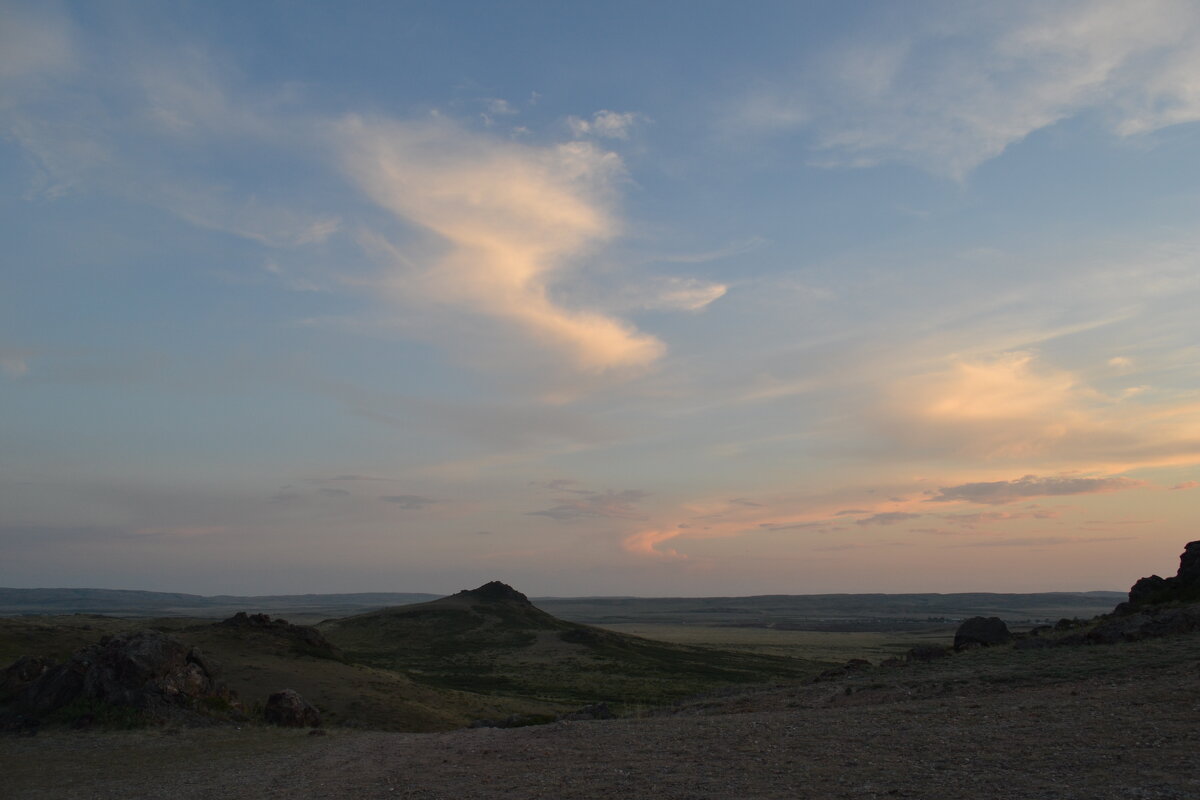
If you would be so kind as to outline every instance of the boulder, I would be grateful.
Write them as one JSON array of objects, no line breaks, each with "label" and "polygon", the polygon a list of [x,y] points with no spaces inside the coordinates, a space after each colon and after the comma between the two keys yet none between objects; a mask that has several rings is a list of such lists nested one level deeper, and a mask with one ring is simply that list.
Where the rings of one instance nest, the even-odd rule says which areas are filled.
[{"label": "boulder", "polygon": [[993,646],[1009,642],[1012,638],[1011,634],[1003,620],[997,617],[974,617],[964,621],[956,631],[953,648],[957,651],[976,646]]},{"label": "boulder", "polygon": [[321,727],[321,719],[319,711],[305,700],[296,692],[290,689],[286,689],[280,692],[270,695],[264,709],[264,719],[267,723],[285,727]]},{"label": "boulder", "polygon": [[12,696],[29,684],[38,679],[54,666],[54,662],[49,658],[34,656],[22,656],[14,663],[0,672],[0,700],[4,700]]},{"label": "boulder", "polygon": [[154,718],[169,716],[175,712],[198,710],[204,700],[209,708],[218,706],[231,707],[236,705],[233,694],[218,682],[215,667],[195,648],[190,648],[171,636],[155,631],[143,631],[104,638],[99,644],[81,649],[65,664],[53,665],[22,659],[5,671],[6,679],[19,680],[22,674],[32,677],[10,695],[10,705],[26,714],[44,715],[80,700],[134,708]]}]

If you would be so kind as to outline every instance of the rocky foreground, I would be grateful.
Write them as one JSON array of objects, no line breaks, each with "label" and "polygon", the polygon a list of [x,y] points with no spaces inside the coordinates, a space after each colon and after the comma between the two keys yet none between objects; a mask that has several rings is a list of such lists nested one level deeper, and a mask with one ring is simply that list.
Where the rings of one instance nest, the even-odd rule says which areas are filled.
[{"label": "rocky foreground", "polygon": [[[1200,772],[1194,766],[1200,748],[1200,636],[1192,593],[1200,583],[1200,542],[1187,545],[1176,577],[1140,580],[1117,614],[1011,642],[1001,621],[977,617],[960,628],[956,652],[873,666],[857,660],[804,686],[732,691],[646,712],[643,718],[560,722],[524,728],[474,728],[430,735],[340,729],[290,730],[248,725],[193,728],[178,722],[133,731],[63,730],[0,739],[0,795],[6,798],[397,798],[428,799],[653,797],[657,800],[712,798],[1019,798],[1023,800],[1200,799]],[[152,699],[205,676],[197,654],[180,651],[170,682],[156,679]],[[44,676],[79,675],[79,686],[96,684],[95,664],[108,664],[111,642]],[[41,678],[21,691],[42,690]],[[156,642],[138,639],[138,653]]]},{"label": "rocky foreground", "polygon": [[708,698],[644,719],[560,723],[519,729],[473,729],[441,734],[406,734],[331,730],[323,735],[261,728],[157,729],[122,733],[64,732],[0,740],[0,769],[6,798],[407,798],[418,800],[486,798],[868,798],[1179,799],[1200,797],[1200,773],[1193,767],[1200,748],[1200,637],[1194,634],[1155,641],[1033,651],[983,650],[887,672],[876,670],[810,686]]}]

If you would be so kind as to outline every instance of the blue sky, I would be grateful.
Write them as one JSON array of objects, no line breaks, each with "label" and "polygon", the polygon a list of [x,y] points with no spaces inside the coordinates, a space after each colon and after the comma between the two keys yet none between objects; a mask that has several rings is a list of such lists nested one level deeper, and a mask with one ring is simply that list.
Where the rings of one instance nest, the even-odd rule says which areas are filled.
[{"label": "blue sky", "polygon": [[1144,573],[1167,571],[1196,528],[1200,453],[1200,234],[1200,9],[1190,2],[838,3],[7,3],[0,15],[0,467],[0,585],[121,587],[202,592],[450,591],[501,578],[532,594],[719,594],[1123,588]]}]

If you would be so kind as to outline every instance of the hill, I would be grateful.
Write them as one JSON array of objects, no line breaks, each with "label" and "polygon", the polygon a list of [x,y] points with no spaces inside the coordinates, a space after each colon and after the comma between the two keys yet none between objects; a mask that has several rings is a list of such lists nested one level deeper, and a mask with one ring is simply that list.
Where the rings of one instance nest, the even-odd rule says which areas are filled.
[{"label": "hill", "polygon": [[62,663],[74,652],[108,637],[148,628],[171,635],[189,647],[198,647],[214,667],[221,682],[239,696],[247,713],[256,719],[267,696],[289,687],[318,706],[327,724],[385,730],[438,731],[464,727],[476,719],[502,717],[517,713],[551,714],[566,707],[530,701],[485,696],[427,686],[398,672],[349,662],[336,648],[329,647],[313,629],[272,621],[268,624],[239,624],[236,618],[219,623],[175,618],[133,620],[90,615],[74,615],[62,617],[0,618],[0,664],[6,666],[22,655],[46,657]]},{"label": "hill", "polygon": [[799,680],[817,674],[825,664],[789,658],[658,642],[559,619],[536,607],[526,596],[502,583],[495,582],[431,602],[391,608],[322,623],[317,628],[353,661],[402,672],[419,681],[439,687],[584,704],[599,701],[657,704],[729,684],[741,684]]}]

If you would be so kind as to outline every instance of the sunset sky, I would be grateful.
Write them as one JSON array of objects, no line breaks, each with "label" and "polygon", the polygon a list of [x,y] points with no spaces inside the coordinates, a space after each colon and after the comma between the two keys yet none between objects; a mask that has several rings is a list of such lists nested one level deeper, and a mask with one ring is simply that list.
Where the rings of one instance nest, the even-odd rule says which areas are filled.
[{"label": "sunset sky", "polygon": [[466,2],[0,2],[0,587],[91,587],[248,594],[359,591],[451,592],[498,578],[531,595],[728,595],[841,592],[1124,590],[1142,574],[1173,574],[1184,543],[1200,537],[1200,3],[1180,2]]}]

